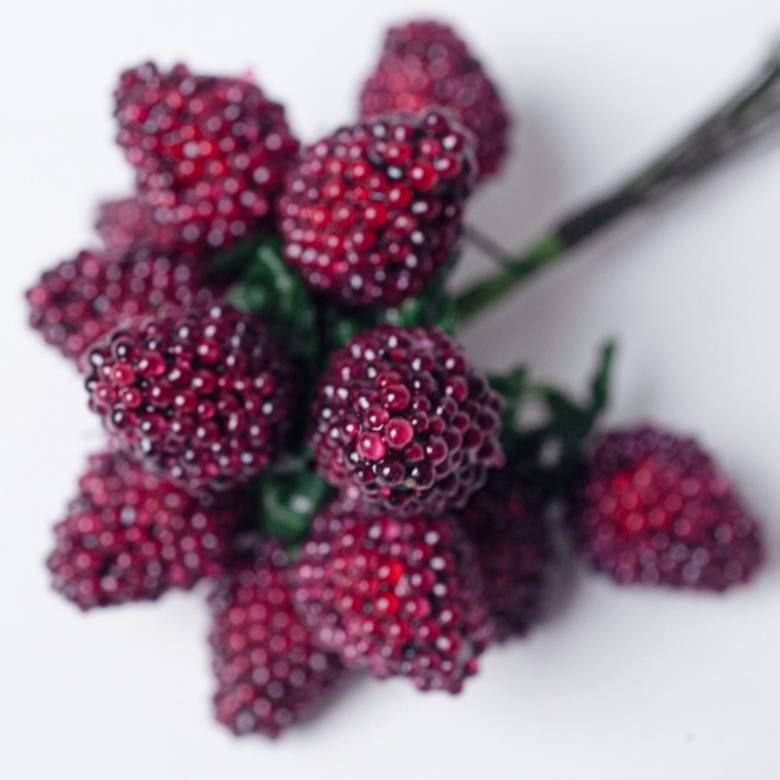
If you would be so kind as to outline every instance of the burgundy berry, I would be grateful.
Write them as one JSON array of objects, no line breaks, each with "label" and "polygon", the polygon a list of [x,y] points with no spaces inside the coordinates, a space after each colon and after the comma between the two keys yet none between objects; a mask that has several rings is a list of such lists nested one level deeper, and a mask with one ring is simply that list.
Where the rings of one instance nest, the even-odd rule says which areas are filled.
[{"label": "burgundy berry", "polygon": [[29,321],[32,328],[40,332],[46,342],[58,349],[64,356],[77,360],[91,343],[118,325],[137,316],[157,312],[162,313],[209,301],[213,295],[201,286],[196,255],[186,252],[167,252],[151,246],[142,245],[120,250],[87,250],[45,272],[26,295],[30,310]]},{"label": "burgundy berry", "polygon": [[474,551],[453,518],[416,516],[400,520],[384,515],[368,517],[357,506],[336,504],[315,519],[296,567],[295,601],[319,643],[338,652],[348,668],[364,669],[381,678],[393,675],[407,676],[419,689],[459,692],[465,679],[478,671],[478,657],[490,642],[492,629],[482,595],[482,580]]},{"label": "burgundy berry", "polygon": [[196,75],[180,64],[163,73],[151,62],[124,72],[115,93],[115,114],[119,128],[117,139],[137,173],[137,185],[156,222],[175,230],[180,242],[219,247],[272,223],[274,203],[281,189],[284,173],[297,154],[299,145],[289,129],[282,105],[269,100],[249,78],[231,78]]},{"label": "burgundy berry", "polygon": [[759,526],[745,511],[727,479],[696,442],[652,427],[643,427],[604,435],[596,443],[572,505],[571,521],[584,555],[593,567],[608,574],[620,584],[642,583],[721,591],[751,578],[763,557]]},{"label": "burgundy berry", "polygon": [[310,285],[350,304],[391,306],[420,292],[432,275],[450,260],[461,230],[463,204],[472,187],[475,171],[471,135],[455,120],[441,111],[429,111],[417,116],[392,115],[345,127],[307,148],[288,176],[284,195],[278,207],[287,260],[299,269]]},{"label": "burgundy berry", "polygon": [[320,471],[333,486],[355,489],[368,506],[400,516],[421,513],[434,514],[463,506],[471,494],[483,485],[488,469],[503,466],[503,454],[499,441],[502,400],[489,386],[486,379],[470,365],[457,342],[436,329],[406,329],[385,325],[359,334],[332,355],[321,380],[314,407],[315,424],[311,441]]},{"label": "burgundy berry", "polygon": [[554,556],[553,540],[545,518],[544,501],[532,482],[511,465],[492,473],[485,486],[475,494],[458,516],[461,523],[475,547],[485,583],[485,597],[496,627],[496,637],[500,639],[523,634],[541,618],[550,584],[550,577]]},{"label": "burgundy berry", "polygon": [[128,323],[105,336],[89,351],[86,387],[90,396],[90,408],[102,417],[105,426],[122,449],[157,474],[165,476],[191,489],[222,489],[238,484],[266,468],[277,454],[289,427],[294,397],[292,368],[261,322],[230,307],[215,305]]},{"label": "burgundy berry", "polygon": [[314,646],[310,632],[294,611],[287,577],[287,556],[277,542],[267,541],[235,556],[223,576],[218,580],[209,600],[213,623],[210,637],[217,688],[214,698],[216,718],[237,735],[259,732],[274,736],[309,713],[344,672],[337,656]]},{"label": "burgundy berry", "polygon": [[475,136],[480,176],[492,174],[499,170],[506,155],[510,122],[508,111],[494,83],[463,41],[452,28],[434,21],[416,21],[388,30],[381,58],[376,69],[364,84],[360,99],[361,115],[369,118],[395,111],[416,112],[439,106],[452,111]]},{"label": "burgundy berry", "polygon": [[171,482],[157,479],[119,453],[107,452],[90,456],[87,470],[79,480],[79,495],[69,504],[66,517],[55,528],[56,545],[48,560],[54,588],[83,610],[141,600],[154,600],[171,588],[189,589],[202,578],[214,577],[222,572],[227,543],[226,535],[239,521],[238,505],[232,496],[215,497],[204,493],[195,498]]}]

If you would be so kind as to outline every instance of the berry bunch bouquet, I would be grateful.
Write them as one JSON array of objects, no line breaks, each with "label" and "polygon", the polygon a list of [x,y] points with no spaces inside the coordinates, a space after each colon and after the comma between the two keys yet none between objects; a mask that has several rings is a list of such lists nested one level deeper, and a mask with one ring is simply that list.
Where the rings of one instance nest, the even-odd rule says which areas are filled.
[{"label": "berry bunch bouquet", "polygon": [[[607,401],[612,345],[604,347],[588,398],[579,400],[535,379],[525,367],[490,377],[474,366],[454,337],[456,330],[592,234],[705,172],[770,126],[780,111],[777,58],[705,122],[615,191],[552,228],[527,250],[514,256],[463,223],[469,196],[501,169],[511,122],[498,90],[462,39],[442,23],[416,22],[389,30],[377,66],[362,88],[359,119],[304,147],[291,131],[283,110],[250,79],[198,75],[180,64],[167,71],[147,63],[123,73],[115,91],[117,139],[135,173],[135,193],[100,206],[96,227],[102,243],[47,271],[28,292],[31,325],[81,372],[90,408],[105,426],[106,448],[90,457],[76,494],[56,528],[48,564],[56,590],[83,610],[161,597],[166,591],[208,581],[217,719],[235,732],[277,734],[304,715],[332,686],[353,673],[406,677],[421,691],[459,692],[492,642],[522,634],[544,614],[545,597],[562,555],[578,555],[618,582],[721,590],[749,579],[762,559],[759,530],[714,462],[692,441],[649,426],[604,434],[597,423]],[[455,295],[446,285],[464,235],[496,261],[496,271]],[[522,422],[527,404],[540,411],[534,424]]]}]

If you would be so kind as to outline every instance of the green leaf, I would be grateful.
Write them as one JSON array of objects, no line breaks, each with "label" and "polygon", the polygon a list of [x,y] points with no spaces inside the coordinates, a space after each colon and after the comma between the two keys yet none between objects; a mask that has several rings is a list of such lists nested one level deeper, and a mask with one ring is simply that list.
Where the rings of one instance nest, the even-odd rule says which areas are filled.
[{"label": "green leaf", "polygon": [[289,474],[272,473],[261,476],[260,483],[263,531],[270,536],[280,540],[283,544],[291,544],[303,537],[308,530],[311,521],[331,495],[331,488],[309,465]]},{"label": "green leaf", "polygon": [[607,408],[609,400],[609,388],[616,349],[616,341],[612,339],[603,345],[598,366],[591,383],[591,398],[590,411],[594,421]]},{"label": "green leaf", "polygon": [[240,277],[227,293],[228,302],[240,309],[263,317],[284,339],[284,343],[311,359],[316,355],[319,345],[317,330],[317,311],[308,289],[296,270],[283,259],[280,239],[272,238],[259,241],[244,256],[244,264]]}]

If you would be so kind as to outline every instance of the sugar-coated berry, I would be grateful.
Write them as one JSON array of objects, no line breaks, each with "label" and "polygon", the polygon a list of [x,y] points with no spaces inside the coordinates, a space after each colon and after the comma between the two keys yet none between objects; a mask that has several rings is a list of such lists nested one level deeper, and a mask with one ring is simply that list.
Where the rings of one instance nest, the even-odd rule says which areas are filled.
[{"label": "sugar-coated berry", "polygon": [[743,509],[729,482],[695,441],[650,426],[605,434],[595,444],[583,477],[576,491],[571,512],[571,521],[583,554],[593,567],[606,573],[621,584],[640,583],[722,591],[751,577],[762,560],[763,554],[759,527]]},{"label": "sugar-coated berry", "polygon": [[472,188],[475,172],[472,137],[453,117],[437,110],[415,116],[391,115],[343,128],[305,149],[298,164],[290,171],[279,207],[280,228],[285,242],[285,258],[299,270],[310,285],[350,304],[390,306],[420,292],[430,277],[450,259],[461,232],[463,203]]},{"label": "sugar-coated berry", "polygon": [[480,177],[499,171],[507,151],[510,122],[508,111],[494,83],[463,41],[451,27],[434,21],[416,21],[388,30],[381,58],[376,69],[364,84],[360,99],[361,115],[368,118],[395,111],[416,112],[439,106],[452,111],[475,136]]},{"label": "sugar-coated berry", "polygon": [[289,129],[282,105],[269,100],[249,78],[231,78],[196,75],[180,64],[163,73],[151,62],[124,72],[115,93],[118,140],[136,171],[138,188],[155,221],[175,231],[180,242],[218,247],[272,224],[274,204],[286,170],[297,154],[299,145]]},{"label": "sugar-coated berry", "polygon": [[89,372],[85,383],[90,396],[90,408],[103,418],[104,425],[122,449],[157,474],[163,475],[191,489],[223,489],[239,483],[265,469],[277,454],[289,428],[295,393],[292,368],[261,322],[228,306],[215,305],[129,323],[111,332],[93,346],[87,358]]},{"label": "sugar-coated berry", "polygon": [[459,692],[465,679],[478,671],[478,657],[491,641],[492,627],[483,599],[481,575],[474,550],[452,517],[411,517],[401,520],[386,515],[366,516],[358,505],[336,503],[316,518],[295,569],[295,599],[301,614],[311,627],[317,642],[338,652],[347,667],[367,670],[376,677],[406,676],[420,689]]},{"label": "sugar-coated berry", "polygon": [[54,588],[83,610],[141,600],[154,600],[171,588],[190,588],[201,579],[218,576],[222,571],[228,545],[227,536],[240,520],[240,503],[235,496],[212,496],[206,493],[193,497],[171,482],[157,479],[119,453],[106,452],[90,456],[87,470],[79,480],[79,495],[69,504],[66,517],[55,528],[55,547],[48,560]]},{"label": "sugar-coated berry", "polygon": [[66,357],[77,360],[94,341],[122,323],[141,315],[168,312],[211,300],[214,295],[201,284],[198,261],[194,253],[183,251],[169,252],[150,245],[139,245],[120,250],[87,250],[45,272],[26,295],[29,306],[29,321],[32,328],[40,332],[45,341],[60,351]]},{"label": "sugar-coated berry", "polygon": [[333,354],[321,379],[314,407],[315,424],[311,439],[320,472],[334,486],[354,489],[368,506],[400,516],[421,513],[438,513],[463,506],[471,494],[483,485],[488,469],[503,466],[503,454],[499,441],[502,398],[489,387],[486,379],[471,366],[457,342],[435,328],[404,329],[385,324],[376,329],[358,334],[344,347]]},{"label": "sugar-coated berry", "polygon": [[458,514],[458,518],[475,547],[485,584],[485,599],[496,627],[496,639],[503,639],[513,635],[522,635],[541,618],[550,584],[550,576],[554,558],[554,545],[545,516],[544,500],[532,481],[518,469],[510,465],[491,474],[485,486],[473,495],[467,506]]},{"label": "sugar-coated berry", "polygon": [[337,656],[314,646],[310,631],[297,615],[293,607],[287,572],[288,562],[286,553],[275,541],[258,542],[234,555],[228,569],[217,582],[209,600],[213,623],[210,637],[217,688],[214,698],[216,718],[237,735],[259,732],[274,736],[306,715],[345,672]]}]

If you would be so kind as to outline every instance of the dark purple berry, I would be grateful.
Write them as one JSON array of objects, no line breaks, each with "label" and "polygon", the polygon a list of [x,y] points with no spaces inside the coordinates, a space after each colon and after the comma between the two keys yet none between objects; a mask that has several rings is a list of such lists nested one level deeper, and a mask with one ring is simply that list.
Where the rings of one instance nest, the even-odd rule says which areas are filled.
[{"label": "dark purple berry", "polygon": [[152,317],[117,328],[94,345],[88,356],[89,372],[86,384],[90,397],[90,408],[102,417],[105,425],[120,447],[155,473],[163,475],[191,489],[222,489],[238,484],[266,468],[276,456],[290,426],[295,393],[292,368],[261,322],[230,307],[216,305],[167,316]]},{"label": "dark purple berry", "polygon": [[400,520],[383,515],[367,518],[357,506],[336,504],[314,520],[309,540],[305,543],[295,570],[295,600],[303,617],[311,627],[317,642],[338,652],[348,668],[366,669],[379,678],[395,675],[407,676],[419,689],[459,692],[466,677],[477,673],[479,656],[491,640],[492,628],[482,597],[482,582],[474,551],[453,518],[416,516]]},{"label": "dark purple berry", "polygon": [[240,518],[239,503],[235,496],[214,496],[202,494],[195,498],[171,482],[157,479],[120,454],[109,452],[90,456],[87,472],[79,480],[79,494],[69,505],[66,517],[55,528],[56,547],[47,559],[55,589],[84,610],[141,600],[154,600],[171,588],[190,588],[201,579],[214,577],[222,572],[227,545],[227,533],[236,526]]},{"label": "dark purple berry", "polygon": [[463,203],[473,184],[475,169],[471,137],[455,119],[439,111],[430,111],[417,116],[393,115],[346,127],[308,147],[287,178],[284,197],[280,200],[279,213],[287,260],[300,270],[308,284],[350,304],[391,306],[419,293],[434,273],[450,260],[461,231]]},{"label": "dark purple berry", "polygon": [[751,578],[763,557],[759,526],[746,514],[730,484],[710,458],[694,441],[650,427],[605,434],[595,444],[584,475],[577,489],[571,512],[571,520],[583,554],[593,567],[606,573],[621,584],[642,583],[721,591]]},{"label": "dark purple berry", "polygon": [[334,353],[320,382],[314,410],[315,422],[312,440],[319,470],[333,486],[354,489],[368,506],[400,516],[421,513],[434,514],[463,506],[471,494],[482,486],[488,469],[502,466],[504,457],[499,442],[502,399],[490,388],[485,378],[471,367],[458,344],[439,330],[418,328],[408,330],[386,325],[355,336],[345,347]]}]

